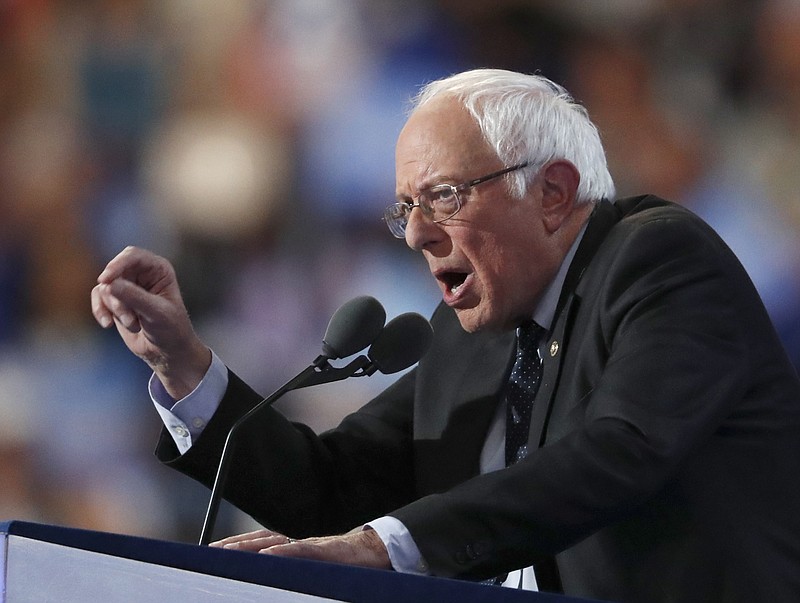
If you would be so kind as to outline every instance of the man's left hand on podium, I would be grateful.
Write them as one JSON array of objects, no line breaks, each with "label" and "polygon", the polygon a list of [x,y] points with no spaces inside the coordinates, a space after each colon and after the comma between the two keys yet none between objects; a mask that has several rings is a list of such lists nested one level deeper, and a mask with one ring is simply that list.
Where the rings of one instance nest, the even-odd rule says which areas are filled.
[{"label": "man's left hand on podium", "polygon": [[391,569],[391,563],[386,548],[376,533],[370,529],[359,528],[342,535],[309,538],[296,540],[276,532],[265,529],[229,537],[210,544],[214,547],[276,555],[286,557],[303,558],[336,563],[383,569]]}]

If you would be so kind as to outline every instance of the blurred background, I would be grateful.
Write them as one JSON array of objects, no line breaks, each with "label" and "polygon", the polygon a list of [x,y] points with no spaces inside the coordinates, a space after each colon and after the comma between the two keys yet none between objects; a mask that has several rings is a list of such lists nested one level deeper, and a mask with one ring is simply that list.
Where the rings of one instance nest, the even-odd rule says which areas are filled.
[{"label": "blurred background", "polygon": [[[159,423],[145,390],[149,373],[112,332],[100,330],[90,315],[89,292],[103,265],[127,244],[145,246],[173,260],[198,332],[237,373],[266,395],[309,364],[318,353],[328,318],[341,303],[356,295],[371,294],[383,302],[390,318],[405,310],[430,314],[440,297],[423,261],[387,232],[381,211],[394,197],[393,147],[413,94],[424,82],[467,68],[489,66],[543,74],[567,86],[588,109],[601,131],[620,195],[654,192],[690,207],[716,227],[748,268],[797,367],[800,359],[800,0],[291,0],[0,0],[0,519],[22,519],[191,542],[198,539],[209,492],[158,464],[152,454]],[[280,404],[285,413],[322,431],[384,387],[392,378],[378,376],[294,393]],[[220,534],[247,529],[248,520],[228,507],[220,520]]]}]

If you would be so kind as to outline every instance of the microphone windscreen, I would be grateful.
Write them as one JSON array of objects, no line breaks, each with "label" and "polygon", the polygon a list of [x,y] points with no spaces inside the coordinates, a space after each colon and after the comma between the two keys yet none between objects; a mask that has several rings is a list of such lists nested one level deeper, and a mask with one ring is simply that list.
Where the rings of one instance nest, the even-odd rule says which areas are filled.
[{"label": "microphone windscreen", "polygon": [[403,370],[418,361],[425,354],[431,343],[433,335],[433,328],[427,319],[417,313],[409,312],[396,317],[389,322],[371,346],[368,356],[377,368],[384,374],[390,374]]},{"label": "microphone windscreen", "polygon": [[323,354],[327,357],[332,359],[345,358],[362,350],[371,344],[379,336],[383,329],[386,317],[385,310],[379,301],[370,296],[359,296],[345,303],[334,313],[330,320],[323,339]]}]

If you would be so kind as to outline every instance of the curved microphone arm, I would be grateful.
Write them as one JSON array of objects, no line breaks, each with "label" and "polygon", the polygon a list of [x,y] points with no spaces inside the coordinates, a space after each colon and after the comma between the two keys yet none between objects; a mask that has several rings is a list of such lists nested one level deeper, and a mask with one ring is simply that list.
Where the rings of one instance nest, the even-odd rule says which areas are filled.
[{"label": "curved microphone arm", "polygon": [[352,376],[358,376],[365,373],[372,363],[366,356],[359,356],[342,368],[336,368],[330,365],[326,356],[321,355],[308,367],[269,396],[263,399],[236,421],[229,431],[224,444],[213,486],[199,542],[200,545],[207,545],[210,541],[222,498],[222,493],[227,477],[236,433],[240,427],[254,415],[263,409],[271,406],[282,396],[288,392],[306,387],[343,380]]},{"label": "curved microphone arm", "polygon": [[[222,498],[222,493],[229,469],[236,434],[240,427],[263,408],[271,406],[285,393],[306,387],[343,380],[350,377],[370,376],[378,370],[387,375],[405,369],[419,360],[430,345],[433,333],[430,323],[420,315],[413,313],[402,314],[384,326],[385,313],[380,303],[372,297],[364,296],[348,301],[332,317],[323,340],[323,354],[317,357],[312,364],[269,396],[263,399],[236,421],[229,431],[223,447],[199,543],[204,546],[209,543]],[[359,356],[341,368],[331,367],[329,360],[349,356],[371,345],[367,356]]]}]

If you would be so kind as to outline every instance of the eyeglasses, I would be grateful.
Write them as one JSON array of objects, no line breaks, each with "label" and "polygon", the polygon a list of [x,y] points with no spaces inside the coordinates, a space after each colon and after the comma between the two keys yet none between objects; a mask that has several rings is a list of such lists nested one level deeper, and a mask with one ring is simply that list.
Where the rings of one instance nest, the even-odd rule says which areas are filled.
[{"label": "eyeglasses", "polygon": [[405,232],[411,212],[414,208],[419,207],[425,216],[431,218],[434,223],[441,223],[453,217],[461,210],[463,203],[459,194],[477,185],[528,166],[529,162],[524,162],[457,185],[443,184],[433,186],[420,192],[412,202],[397,202],[387,207],[384,213],[384,219],[391,233],[398,238],[405,238]]}]

